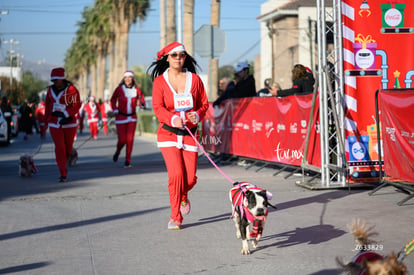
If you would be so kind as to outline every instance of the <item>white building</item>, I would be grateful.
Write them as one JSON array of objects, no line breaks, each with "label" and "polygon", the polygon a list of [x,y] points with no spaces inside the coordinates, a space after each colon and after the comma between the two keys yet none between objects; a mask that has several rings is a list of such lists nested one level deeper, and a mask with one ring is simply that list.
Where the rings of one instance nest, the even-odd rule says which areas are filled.
[{"label": "white building", "polygon": [[315,71],[317,67],[317,38],[316,29],[317,15],[316,0],[270,0],[261,5],[261,15],[257,18],[261,23],[261,37],[263,37],[261,44],[261,50],[259,66],[255,78],[263,85],[265,78],[272,78],[284,88],[290,88],[292,84],[291,79],[291,70],[294,65],[299,63],[310,68]]}]

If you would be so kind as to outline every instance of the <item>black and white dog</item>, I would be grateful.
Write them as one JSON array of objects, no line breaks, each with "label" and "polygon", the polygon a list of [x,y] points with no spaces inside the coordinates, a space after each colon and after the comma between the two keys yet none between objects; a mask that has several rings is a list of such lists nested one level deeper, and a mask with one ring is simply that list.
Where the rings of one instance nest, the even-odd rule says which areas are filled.
[{"label": "black and white dog", "polygon": [[37,172],[37,170],[34,164],[34,161],[32,155],[28,154],[24,154],[20,156],[19,163],[19,175],[23,177],[30,177]]},{"label": "black and white dog", "polygon": [[[246,255],[250,254],[248,240],[250,240],[254,249],[257,248],[259,240],[261,239],[264,226],[268,213],[268,207],[270,206],[276,209],[276,208],[268,202],[272,198],[272,194],[268,191],[257,187],[253,184],[245,182],[235,182],[229,193],[229,197],[232,204],[233,221],[235,222],[236,230],[236,236],[238,239],[242,238],[242,247],[241,254]],[[250,231],[250,225],[252,225],[252,229]]]}]

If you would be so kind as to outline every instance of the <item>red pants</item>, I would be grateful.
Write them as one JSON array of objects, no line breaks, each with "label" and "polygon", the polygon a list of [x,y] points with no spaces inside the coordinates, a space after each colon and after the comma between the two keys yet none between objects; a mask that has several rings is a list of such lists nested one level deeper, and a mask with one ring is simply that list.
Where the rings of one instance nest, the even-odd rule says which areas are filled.
[{"label": "red pants", "polygon": [[120,153],[120,152],[124,146],[125,144],[126,146],[126,159],[124,159],[128,162],[131,162],[131,156],[133,147],[134,139],[136,128],[136,122],[127,122],[129,123],[117,124],[116,123],[117,133],[118,139],[116,152]]},{"label": "red pants", "polygon": [[73,145],[74,139],[77,129],[76,127],[68,128],[58,128],[50,127],[49,131],[54,142],[55,146],[55,155],[60,174],[60,176],[65,177],[67,176],[67,167],[66,169],[67,162],[72,152]]},{"label": "red pants", "polygon": [[98,125],[97,127],[98,122],[90,122],[89,124],[90,132],[92,137],[95,138],[98,136]]},{"label": "red pants", "polygon": [[167,168],[169,180],[168,181],[168,186],[171,209],[171,219],[182,223],[183,218],[180,211],[180,202],[187,200],[188,193],[195,185],[197,181],[196,170],[198,158],[198,153],[179,149],[175,147],[164,147],[160,148]]}]

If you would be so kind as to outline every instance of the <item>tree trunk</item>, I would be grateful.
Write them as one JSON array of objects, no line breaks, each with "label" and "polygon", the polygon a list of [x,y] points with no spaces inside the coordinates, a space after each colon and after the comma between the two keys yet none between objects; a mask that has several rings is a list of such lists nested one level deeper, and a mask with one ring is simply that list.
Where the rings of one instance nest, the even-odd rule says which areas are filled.
[{"label": "tree trunk", "polygon": [[167,0],[167,27],[166,40],[166,44],[168,44],[176,41],[177,38],[176,33],[176,11],[175,7],[176,5],[176,1],[174,0]]},{"label": "tree trunk", "polygon": [[118,82],[118,77],[116,74],[116,63],[115,44],[115,40],[113,40],[109,43],[108,50],[108,61],[109,59],[108,69],[109,81],[108,88],[110,92],[111,95],[117,86]]},{"label": "tree trunk", "polygon": [[161,49],[167,45],[166,40],[166,0],[160,0],[160,49]]},{"label": "tree trunk", "polygon": [[194,54],[193,49],[194,41],[193,37],[194,31],[194,0],[184,0],[184,35],[183,42],[188,53],[193,56]]},{"label": "tree trunk", "polygon": [[105,70],[106,60],[106,56],[101,50],[100,53],[97,58],[97,87],[96,85],[97,91],[97,99],[100,99],[105,100],[104,95],[105,86],[106,82],[106,74]]},{"label": "tree trunk", "polygon": [[[217,97],[218,87],[218,74],[219,60],[216,58],[211,58],[209,64],[210,69],[209,72],[209,88],[208,97],[210,101],[214,101]],[[220,26],[219,21],[220,23],[220,0],[212,0],[211,11],[211,25],[216,26]]]},{"label": "tree trunk", "polygon": [[96,73],[96,69],[97,67],[96,62],[93,64],[91,64],[90,69],[90,95],[96,97],[97,97],[97,91],[96,78],[97,80]]}]

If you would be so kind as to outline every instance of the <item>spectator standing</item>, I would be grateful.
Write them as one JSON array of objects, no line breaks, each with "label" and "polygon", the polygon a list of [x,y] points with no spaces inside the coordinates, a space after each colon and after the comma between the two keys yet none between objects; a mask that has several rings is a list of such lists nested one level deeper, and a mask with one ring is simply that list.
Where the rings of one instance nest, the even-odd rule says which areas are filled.
[{"label": "spectator standing", "polygon": [[234,86],[228,85],[225,92],[213,103],[213,106],[217,106],[221,104],[224,100],[232,98],[237,98],[252,97],[256,96],[255,81],[254,77],[249,73],[250,67],[249,63],[243,62],[239,62],[234,69]]},{"label": "spectator standing", "polygon": [[64,68],[54,68],[51,72],[51,80],[53,83],[47,90],[45,105],[45,116],[51,136],[55,145],[55,155],[60,174],[59,182],[67,182],[67,162],[72,152],[74,139],[77,129],[76,113],[77,114],[81,106],[81,102],[79,93],[76,87],[67,80],[65,78],[65,72]]},{"label": "spectator standing", "polygon": [[188,198],[189,191],[196,185],[197,179],[196,175],[198,156],[198,148],[196,143],[184,126],[197,136],[198,123],[202,120],[209,106],[205,89],[200,77],[196,73],[197,62],[187,53],[183,44],[174,42],[161,49],[157,54],[157,61],[151,64],[150,69],[153,68],[151,74],[153,81],[153,106],[154,112],[160,122],[157,133],[157,144],[161,151],[168,171],[168,188],[170,200],[171,213],[167,228],[171,230],[180,230],[184,215],[190,214],[190,202]]},{"label": "spectator standing", "polygon": [[87,115],[87,120],[89,125],[91,137],[96,140],[98,135],[98,131],[99,111],[99,106],[96,104],[94,95],[89,97],[89,102],[84,106],[84,110]]},{"label": "spectator standing", "polygon": [[313,92],[315,80],[311,71],[306,69],[306,67],[301,64],[297,64],[293,67],[292,72],[292,80],[293,84],[292,87],[293,88],[281,90],[283,89],[278,89],[277,94],[278,97],[283,97],[291,95],[309,94]]},{"label": "spectator standing", "polygon": [[130,71],[125,71],[121,82],[114,92],[111,98],[111,107],[116,117],[115,121],[117,132],[118,141],[117,142],[115,154],[113,156],[113,161],[117,162],[121,151],[124,146],[126,146],[126,154],[124,166],[126,168],[131,167],[131,157],[132,153],[137,121],[137,117],[136,110],[137,106],[144,109],[145,107],[145,100],[144,95],[140,89],[136,86],[136,82],[134,76],[134,72]]},{"label": "spectator standing", "polygon": [[262,97],[266,97],[277,96],[277,91],[281,89],[280,85],[276,82],[275,82],[270,79],[266,79],[270,81],[265,82],[267,86],[267,87],[264,88],[258,91],[257,96]]},{"label": "spectator standing", "polygon": [[24,140],[27,140],[33,133],[33,128],[36,121],[35,119],[35,115],[33,107],[35,103],[30,101],[26,100],[22,105],[19,110],[21,115],[20,124],[22,130],[25,134],[24,136]]}]

